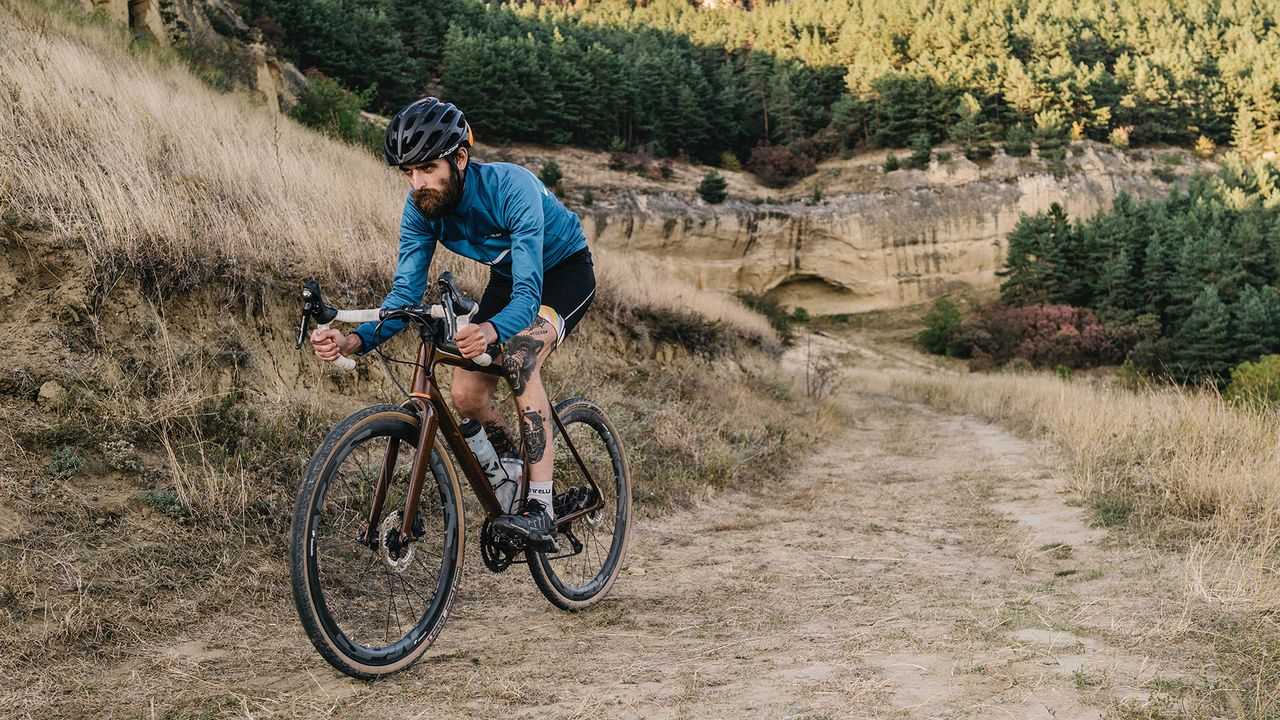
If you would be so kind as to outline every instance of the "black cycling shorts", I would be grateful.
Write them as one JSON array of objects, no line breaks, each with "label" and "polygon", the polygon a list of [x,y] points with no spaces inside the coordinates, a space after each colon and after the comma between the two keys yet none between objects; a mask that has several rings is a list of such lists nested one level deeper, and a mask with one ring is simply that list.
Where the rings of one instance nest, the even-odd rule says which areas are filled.
[{"label": "black cycling shorts", "polygon": [[[584,248],[567,257],[554,267],[545,271],[543,277],[540,315],[557,329],[557,347],[576,326],[582,318],[594,299],[596,284],[592,259],[589,248]],[[482,296],[473,322],[480,323],[489,320],[509,304],[513,287],[511,278],[503,276],[491,270],[488,284]]]}]

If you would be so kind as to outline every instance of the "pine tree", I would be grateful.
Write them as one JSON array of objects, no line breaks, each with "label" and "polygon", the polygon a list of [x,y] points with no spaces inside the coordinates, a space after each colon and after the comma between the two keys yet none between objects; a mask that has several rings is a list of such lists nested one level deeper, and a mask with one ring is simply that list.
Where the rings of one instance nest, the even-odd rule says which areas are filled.
[{"label": "pine tree", "polygon": [[1269,354],[1280,348],[1280,329],[1277,325],[1280,321],[1280,297],[1272,287],[1268,286],[1259,287],[1247,286],[1241,291],[1239,300],[1232,308],[1235,324],[1236,357],[1240,360],[1253,360],[1261,356]]},{"label": "pine tree", "polygon": [[718,204],[724,201],[727,195],[726,190],[727,182],[714,168],[707,171],[697,189],[700,196],[707,202],[711,204]]},{"label": "pine tree", "polygon": [[1236,113],[1232,134],[1232,141],[1236,151],[1246,159],[1251,159],[1262,152],[1263,144],[1262,132],[1259,126],[1253,109],[1246,103],[1242,103]]},{"label": "pine tree", "polygon": [[951,140],[959,145],[962,153],[971,160],[985,159],[992,154],[991,139],[993,135],[993,124],[984,119],[982,106],[972,94],[966,92],[961,98],[957,112],[958,119],[951,127],[949,133]]},{"label": "pine tree", "polygon": [[1182,380],[1220,382],[1235,363],[1235,350],[1230,327],[1231,314],[1214,287],[1205,284],[1191,307],[1191,312],[1178,334],[1178,342],[1174,351],[1175,369]]},{"label": "pine tree", "polygon": [[1004,268],[996,274],[1005,279],[1001,286],[1001,295],[1004,302],[1011,305],[1027,305],[1049,301],[1056,291],[1053,283],[1052,250],[1048,249],[1057,242],[1057,237],[1063,233],[1066,221],[1065,213],[1059,204],[1054,203],[1048,211],[1023,217],[1007,237],[1008,247]]}]

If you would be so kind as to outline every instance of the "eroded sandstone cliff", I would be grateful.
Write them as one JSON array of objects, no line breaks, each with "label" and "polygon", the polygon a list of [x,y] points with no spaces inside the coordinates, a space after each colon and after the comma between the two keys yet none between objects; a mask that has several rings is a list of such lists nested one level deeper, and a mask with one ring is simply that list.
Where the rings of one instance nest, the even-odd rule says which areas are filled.
[{"label": "eroded sandstone cliff", "polygon": [[216,61],[226,71],[226,78],[235,88],[252,94],[275,112],[291,106],[307,86],[306,78],[293,65],[279,58],[275,50],[263,43],[259,32],[245,23],[235,8],[225,0],[79,0],[86,9],[103,13],[109,18],[128,27],[135,33],[148,37],[162,47],[182,46],[190,52]]},{"label": "eroded sandstone cliff", "polygon": [[[627,180],[611,187],[606,173],[589,173],[588,182],[598,183],[591,206],[580,203],[572,184],[567,195],[593,244],[635,252],[706,288],[771,294],[786,304],[825,314],[882,309],[918,303],[959,287],[995,286],[1006,248],[1006,237],[1022,214],[1044,210],[1059,202],[1072,218],[1086,218],[1108,207],[1122,190],[1142,199],[1161,196],[1196,169],[1212,167],[1179,150],[1127,153],[1105,145],[1085,142],[1072,144],[1065,171],[1055,174],[1038,158],[1017,159],[1000,154],[979,166],[958,155],[923,171],[902,170],[886,173],[880,168],[883,151],[820,166],[819,173],[789,191],[785,199],[760,201],[770,191],[741,176],[731,178],[729,201],[710,206],[692,192],[699,169],[667,188],[650,182],[647,188]],[[572,161],[565,177],[574,177]]]}]

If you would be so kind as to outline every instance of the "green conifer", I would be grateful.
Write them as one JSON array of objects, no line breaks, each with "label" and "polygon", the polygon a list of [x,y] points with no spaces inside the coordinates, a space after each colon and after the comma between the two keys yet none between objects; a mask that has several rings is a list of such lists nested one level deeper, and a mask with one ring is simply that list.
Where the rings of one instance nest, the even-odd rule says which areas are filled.
[{"label": "green conifer", "polygon": [[707,171],[697,189],[697,191],[704,200],[710,204],[718,204],[724,201],[727,196],[726,190],[727,184],[726,180],[713,168]]}]

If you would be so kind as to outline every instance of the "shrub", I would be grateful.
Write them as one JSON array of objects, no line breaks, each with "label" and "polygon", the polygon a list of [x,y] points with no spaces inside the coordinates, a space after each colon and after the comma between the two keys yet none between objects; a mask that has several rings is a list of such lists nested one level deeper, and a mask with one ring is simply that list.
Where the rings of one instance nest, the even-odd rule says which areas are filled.
[{"label": "shrub", "polygon": [[1260,358],[1255,362],[1242,362],[1230,371],[1230,382],[1224,393],[1224,397],[1233,403],[1263,409],[1280,405],[1280,355],[1271,354]]},{"label": "shrub", "polygon": [[67,445],[62,445],[53,453],[48,470],[50,476],[57,479],[67,479],[77,474],[85,464],[84,460],[74,447]]},{"label": "shrub", "polygon": [[1202,158],[1211,158],[1214,154],[1216,150],[1216,145],[1213,140],[1201,134],[1194,145],[1195,153]]},{"label": "shrub", "polygon": [[587,188],[584,192],[582,201],[584,206],[591,206],[594,201],[594,195],[591,189]]},{"label": "shrub", "polygon": [[1025,157],[1030,155],[1031,147],[1032,133],[1025,125],[1019,124],[1009,129],[1005,135],[1004,148],[1007,155],[1014,157]]},{"label": "shrub", "polygon": [[811,174],[816,171],[816,164],[811,158],[794,152],[786,146],[773,145],[763,139],[751,152],[745,167],[758,177],[762,183],[775,187],[780,187],[797,178]]},{"label": "shrub", "polygon": [[811,316],[807,309],[801,306],[797,306],[794,310],[792,315],[795,321],[801,323],[806,323],[810,321]]},{"label": "shrub", "polygon": [[901,166],[899,161],[892,151],[887,153],[886,158],[883,164],[883,169],[886,173],[898,170]]},{"label": "shrub", "polygon": [[789,346],[794,342],[794,335],[792,329],[795,319],[776,299],[763,294],[756,294],[743,291],[735,295],[747,308],[763,315],[777,333],[783,344]]},{"label": "shrub", "polygon": [[363,136],[361,114],[377,88],[371,86],[361,93],[356,93],[343,86],[339,81],[332,79],[315,69],[309,69],[306,73],[308,80],[308,90],[289,111],[289,115],[300,122],[336,138],[353,143],[361,142]]},{"label": "shrub", "polygon": [[[1024,307],[1006,307],[997,302],[981,306],[974,315],[964,323],[947,347],[947,352],[962,357],[986,358],[992,365],[1003,364],[1016,357],[1024,358],[1035,367],[1052,368],[1059,366],[1078,368],[1119,361],[1121,349],[1113,336],[1091,310],[1067,305],[1032,305]],[[934,323],[942,327],[942,319],[935,319]],[[936,347],[937,339],[931,336],[930,340]]]},{"label": "shrub", "polygon": [[928,168],[932,157],[932,142],[930,136],[926,133],[918,133],[912,137],[911,141],[912,153],[905,162],[904,166],[911,169],[923,170]]},{"label": "shrub", "polygon": [[726,180],[717,172],[713,169],[707,171],[697,189],[700,196],[707,202],[711,204],[718,204],[724,201],[727,196],[726,190],[727,184]]},{"label": "shrub", "polygon": [[543,164],[539,174],[539,178],[546,187],[553,190],[557,188],[563,178],[563,174],[557,162],[553,160],[547,160]]},{"label": "shrub", "polygon": [[929,352],[935,354],[947,354],[949,346],[957,337],[962,324],[962,317],[959,309],[953,302],[946,298],[938,298],[935,302],[933,307],[923,318],[925,329],[918,334],[917,341]]},{"label": "shrub", "polygon": [[280,52],[282,48],[284,37],[284,31],[280,24],[273,18],[269,16],[263,16],[257,20],[254,26],[260,31],[262,39],[264,43],[278,52]]},{"label": "shrub", "polygon": [[1109,143],[1118,148],[1126,149],[1130,147],[1130,137],[1133,127],[1131,126],[1120,126],[1111,130],[1109,137]]},{"label": "shrub", "polygon": [[722,153],[719,158],[720,166],[724,169],[732,171],[742,171],[742,165],[739,159],[734,153],[726,151]]}]

